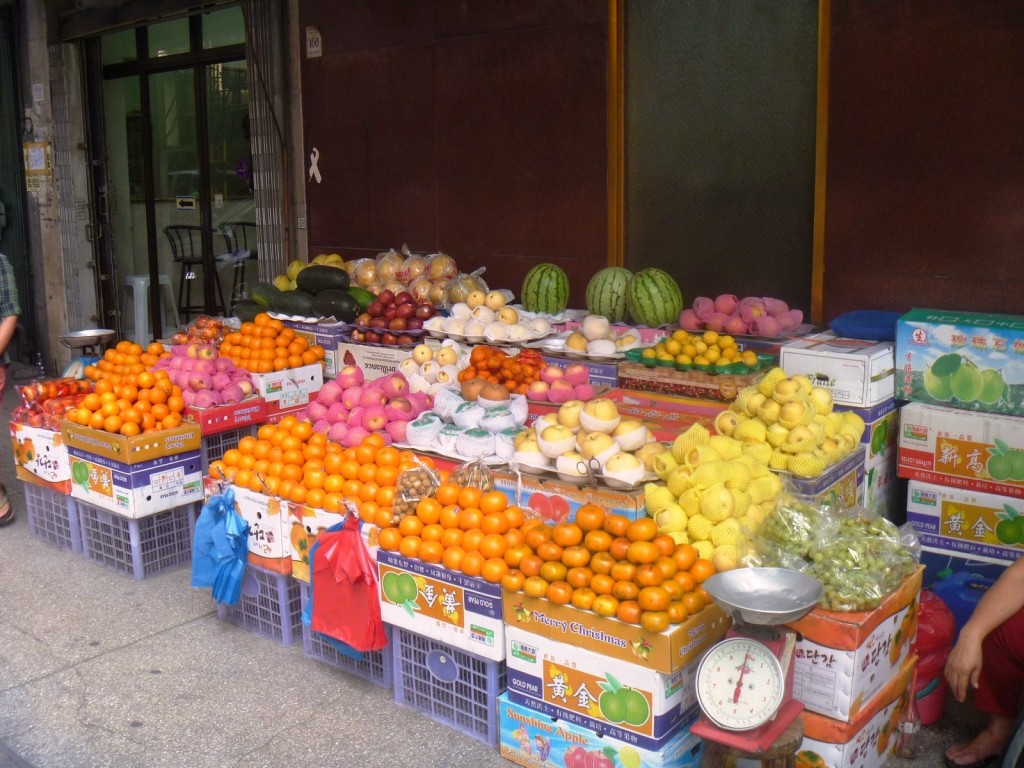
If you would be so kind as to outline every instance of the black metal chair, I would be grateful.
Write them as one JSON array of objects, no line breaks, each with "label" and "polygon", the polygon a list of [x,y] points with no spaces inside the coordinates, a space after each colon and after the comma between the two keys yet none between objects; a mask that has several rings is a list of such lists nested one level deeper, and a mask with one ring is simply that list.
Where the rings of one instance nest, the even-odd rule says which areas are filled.
[{"label": "black metal chair", "polygon": [[247,297],[246,268],[247,261],[258,261],[257,245],[258,233],[257,225],[252,222],[233,221],[221,223],[220,231],[225,240],[228,252],[221,260],[233,262],[233,279],[230,300],[230,309],[232,313],[236,304],[241,300]]},{"label": "black metal chair", "polygon": [[[180,273],[178,296],[178,310],[185,323],[189,322],[190,315],[194,311],[201,313],[206,310],[205,303],[193,304],[191,297],[191,285],[196,276],[196,266],[203,264],[201,239],[202,233],[201,227],[194,225],[168,225],[163,230],[170,244],[173,260],[179,265]],[[223,294],[218,272],[215,266],[213,273],[213,278],[220,311],[224,310],[225,306]]]}]

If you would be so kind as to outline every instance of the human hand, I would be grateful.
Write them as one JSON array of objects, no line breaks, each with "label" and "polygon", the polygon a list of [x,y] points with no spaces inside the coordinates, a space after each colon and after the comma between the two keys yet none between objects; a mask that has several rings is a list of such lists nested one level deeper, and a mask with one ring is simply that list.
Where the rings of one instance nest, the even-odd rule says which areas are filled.
[{"label": "human hand", "polygon": [[981,644],[962,634],[960,638],[947,659],[945,670],[945,676],[957,701],[962,702],[966,699],[968,687],[977,688],[982,662]]}]

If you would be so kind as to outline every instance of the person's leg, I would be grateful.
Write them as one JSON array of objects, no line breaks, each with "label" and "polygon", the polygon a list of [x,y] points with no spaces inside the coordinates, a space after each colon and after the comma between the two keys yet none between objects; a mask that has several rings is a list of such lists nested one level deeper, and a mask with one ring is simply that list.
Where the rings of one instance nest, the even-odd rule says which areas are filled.
[{"label": "person's leg", "polygon": [[[10,504],[6,490],[0,483],[0,527],[6,526],[14,521],[15,517],[15,513]],[[7,378],[7,366],[0,365],[0,402],[2,400]]]},{"label": "person's leg", "polygon": [[975,706],[990,716],[988,726],[970,742],[955,745],[947,750],[946,755],[953,764],[968,766],[999,755],[1011,736],[1024,683],[1024,609],[993,630],[983,643],[983,665],[973,699]]}]

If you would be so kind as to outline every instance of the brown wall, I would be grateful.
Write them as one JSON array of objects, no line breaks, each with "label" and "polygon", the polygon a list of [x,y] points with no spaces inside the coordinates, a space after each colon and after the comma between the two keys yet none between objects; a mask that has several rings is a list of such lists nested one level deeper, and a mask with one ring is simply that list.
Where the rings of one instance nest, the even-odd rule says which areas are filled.
[{"label": "brown wall", "polygon": [[317,26],[323,37],[323,58],[302,59],[304,156],[317,147],[323,184],[307,184],[310,255],[335,249],[346,256],[369,255],[404,244],[421,253],[441,250],[455,257],[464,270],[487,266],[486,279],[491,286],[519,289],[524,274],[532,264],[554,260],[568,271],[572,286],[571,305],[582,306],[586,279],[605,264],[607,251],[606,112],[607,0],[527,0],[515,3],[411,2],[372,0],[345,4],[300,0],[300,27]]},{"label": "brown wall", "polygon": [[1001,0],[837,0],[832,3],[831,68],[825,234],[824,320],[853,308],[874,308],[901,311],[914,306],[1024,313],[1024,37],[1024,3]]}]

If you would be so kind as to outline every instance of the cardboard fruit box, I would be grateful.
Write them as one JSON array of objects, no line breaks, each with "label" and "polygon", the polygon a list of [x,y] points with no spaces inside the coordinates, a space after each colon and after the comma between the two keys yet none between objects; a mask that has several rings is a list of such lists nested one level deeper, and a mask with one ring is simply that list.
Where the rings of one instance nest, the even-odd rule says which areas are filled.
[{"label": "cardboard fruit box", "polygon": [[260,425],[267,421],[268,407],[267,401],[260,397],[250,397],[238,403],[206,408],[186,407],[185,416],[198,425],[202,436],[214,435],[252,425]]},{"label": "cardboard fruit box", "polygon": [[71,492],[71,476],[68,452],[61,432],[30,426],[12,421],[10,423],[12,451],[15,461],[16,476],[22,481],[50,489],[68,496]]},{"label": "cardboard fruit box", "polygon": [[903,399],[978,411],[1024,416],[1024,316],[922,309],[913,309],[898,320],[896,339],[898,367],[897,396]]},{"label": "cardboard fruit box", "polygon": [[723,637],[732,622],[721,609],[712,603],[682,623],[658,633],[648,632],[641,627],[567,605],[559,605],[542,598],[530,597],[521,592],[505,594],[503,603],[505,624],[597,654],[666,674],[672,674],[698,658],[712,644]]},{"label": "cardboard fruit box", "polygon": [[97,453],[92,453],[70,444],[68,449],[71,472],[71,496],[127,518],[141,518],[203,499],[201,454],[198,450],[167,454],[153,459],[126,464]]},{"label": "cardboard fruit box", "polygon": [[351,330],[352,326],[348,324],[339,322],[326,322],[322,323],[293,321],[286,320],[283,325],[295,331],[297,336],[301,336],[308,342],[310,346],[319,345],[324,349],[324,377],[329,378],[335,378],[341,367],[341,355],[339,351],[344,339]]},{"label": "cardboard fruit box", "polygon": [[642,488],[622,490],[569,483],[558,478],[552,474],[538,475],[523,473],[515,474],[504,468],[494,468],[493,473],[494,487],[504,492],[511,503],[534,510],[547,522],[554,523],[573,520],[578,509],[585,504],[597,504],[604,507],[609,513],[620,514],[632,520],[647,516]]},{"label": "cardboard fruit box", "polygon": [[[368,345],[350,342],[343,342],[338,345],[337,354],[338,358],[337,367],[339,371],[347,365],[355,365],[362,369],[367,381],[386,376],[397,371],[400,364],[411,355],[412,348]],[[426,335],[417,339],[417,343],[424,343],[436,350],[441,347],[441,340]]]},{"label": "cardboard fruit box", "polygon": [[818,477],[810,478],[797,477],[786,472],[775,472],[798,494],[820,501],[827,500],[836,504],[841,508],[848,508],[863,502],[862,488],[865,472],[864,455],[861,450],[855,449],[849,454],[830,466]]},{"label": "cardboard fruit box", "polygon": [[697,768],[701,764],[704,742],[686,729],[682,729],[658,750],[650,750],[629,741],[619,740],[569,721],[536,712],[511,700],[507,693],[497,697],[499,736],[499,754],[511,762],[527,768],[618,768],[628,766],[642,766],[646,768]]},{"label": "cardboard fruit box", "polygon": [[66,420],[61,423],[61,431],[67,446],[98,455],[125,464],[134,464],[185,452],[198,451],[201,445],[201,437],[198,425],[193,423],[183,423],[178,427],[130,437],[78,425]]},{"label": "cardboard fruit box", "polygon": [[804,738],[797,755],[797,765],[813,766],[817,768],[881,768],[895,749],[898,728],[912,693],[910,689],[917,656],[908,657],[879,693],[864,706],[856,719],[850,724],[804,710],[801,715],[804,731]]},{"label": "cardboard fruit box", "polygon": [[300,367],[262,374],[251,374],[257,394],[269,403],[273,403],[279,410],[308,403],[311,397],[320,390],[323,384],[323,367],[319,362]]},{"label": "cardboard fruit box", "polygon": [[1019,498],[1024,498],[1024,421],[1020,417],[980,413],[921,403],[908,403],[901,410],[898,444],[899,475],[908,479]]},{"label": "cardboard fruit box", "polygon": [[655,751],[697,717],[696,680],[697,660],[669,675],[653,671],[640,665],[621,661],[530,632],[529,625],[505,627],[508,696],[511,700],[537,712]]},{"label": "cardboard fruit box", "polygon": [[740,390],[759,381],[764,376],[764,371],[757,371],[745,374],[712,374],[697,370],[681,371],[665,366],[647,366],[640,363],[624,362],[619,364],[618,379],[618,386],[625,389],[706,400],[714,400],[728,403],[735,400]]},{"label": "cardboard fruit box", "polygon": [[490,660],[502,661],[505,657],[504,624],[502,618],[503,596],[501,586],[436,565],[405,557],[389,551],[378,550],[377,554],[381,601],[381,613],[384,621]]},{"label": "cardboard fruit box", "polygon": [[978,560],[999,565],[1008,565],[1019,559],[1024,552],[1024,500],[1016,498],[933,484],[913,480],[908,483],[907,508],[907,519],[918,533],[922,545]]},{"label": "cardboard fruit box", "polygon": [[894,343],[890,342],[876,342],[842,338],[831,332],[807,335],[787,342],[780,347],[780,366],[790,376],[800,374],[808,376],[814,384],[828,390],[836,404],[860,407],[868,407],[893,399],[895,395]]},{"label": "cardboard fruit box", "polygon": [[916,633],[919,594],[921,589],[923,569],[919,567],[897,590],[887,595],[874,611],[841,613],[815,608],[805,617],[786,626],[802,634],[794,653],[794,695],[807,709],[838,721],[849,722],[855,721],[864,706],[902,666],[909,654],[910,643]]}]

